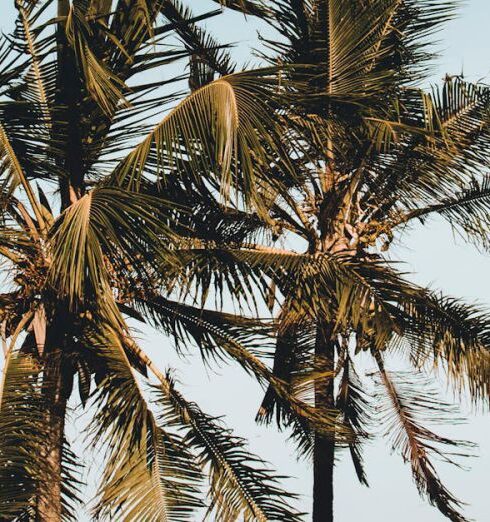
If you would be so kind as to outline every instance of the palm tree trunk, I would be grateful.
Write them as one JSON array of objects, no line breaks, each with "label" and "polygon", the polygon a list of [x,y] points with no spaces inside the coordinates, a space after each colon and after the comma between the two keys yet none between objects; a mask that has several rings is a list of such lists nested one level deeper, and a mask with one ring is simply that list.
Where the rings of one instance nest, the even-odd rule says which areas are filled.
[{"label": "palm tree trunk", "polygon": [[52,130],[54,138],[58,136],[64,136],[66,146],[62,153],[56,155],[56,161],[62,173],[59,180],[61,203],[61,210],[64,210],[81,197],[84,185],[84,150],[81,136],[82,118],[80,111],[80,107],[83,97],[82,92],[80,72],[77,65],[77,60],[73,48],[69,45],[66,33],[65,20],[70,11],[70,0],[58,0],[58,13],[59,21],[57,31],[57,62],[58,68],[55,104],[58,108],[59,116],[55,119]]},{"label": "palm tree trunk", "polygon": [[46,465],[45,479],[41,483],[38,494],[37,509],[37,521],[42,522],[60,522],[62,515],[61,490],[62,457],[66,410],[67,403],[63,383],[61,349],[57,348],[46,353],[46,360],[43,381],[43,396],[46,406],[47,428],[46,444],[43,457]]},{"label": "palm tree trunk", "polygon": [[[57,13],[59,20],[57,30],[57,59],[58,67],[55,105],[63,111],[54,122],[52,131],[55,139],[57,135],[66,135],[67,145],[63,155],[56,155],[56,160],[64,175],[59,177],[59,184],[61,200],[61,210],[66,210],[80,195],[81,186],[82,150],[79,129],[80,125],[79,102],[81,94],[75,55],[68,42],[65,30],[66,18],[70,11],[70,0],[57,0]],[[64,381],[65,377],[62,366],[63,354],[63,342],[56,333],[56,325],[51,325],[52,338],[47,344],[44,356],[45,362],[43,381],[43,397],[46,408],[47,433],[44,454],[46,469],[46,475],[39,488],[37,499],[37,520],[41,522],[60,522],[62,517],[61,493],[62,489],[62,459],[67,401],[67,385]],[[61,311],[57,318],[60,328],[65,317]]]},{"label": "palm tree trunk", "polygon": [[[314,474],[313,497],[313,522],[332,522],[334,518],[333,513],[333,479],[335,448],[334,436],[328,437],[316,432],[314,444],[313,462]],[[335,347],[331,338],[332,329],[331,325],[319,323],[317,327],[315,350],[315,355],[329,373],[334,371]],[[335,405],[334,394],[334,383],[333,378],[327,378],[316,381],[315,388],[315,406],[324,409],[333,409]]]}]

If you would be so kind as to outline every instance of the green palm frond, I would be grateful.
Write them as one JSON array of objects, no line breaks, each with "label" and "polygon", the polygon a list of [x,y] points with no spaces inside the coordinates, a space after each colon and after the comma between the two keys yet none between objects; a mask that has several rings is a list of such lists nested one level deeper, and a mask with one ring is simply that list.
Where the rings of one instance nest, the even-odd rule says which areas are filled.
[{"label": "green palm frond", "polygon": [[186,431],[185,440],[197,450],[199,464],[208,472],[210,483],[210,505],[207,514],[217,521],[223,521],[243,519],[249,521],[256,520],[265,521],[270,520],[299,521],[300,517],[287,503],[292,496],[285,493],[278,485],[278,479],[263,465],[262,461],[248,452],[243,440],[232,435],[229,430],[223,428],[220,421],[202,412],[195,403],[187,402],[176,389],[173,380],[167,375],[162,382],[159,397],[166,410],[166,414],[175,424],[183,426]]},{"label": "green palm frond", "polygon": [[194,306],[165,298],[161,295],[152,295],[148,294],[136,297],[134,301],[134,307],[141,317],[157,328],[161,329],[168,335],[173,337],[177,348],[182,349],[191,339],[199,347],[204,358],[220,358],[217,352],[223,350],[221,343],[227,343],[226,338],[230,338],[230,343],[242,344],[250,354],[256,357],[262,357],[267,356],[270,346],[270,338],[273,328],[272,322],[249,317],[216,311],[208,308]]},{"label": "green palm frond", "polygon": [[60,288],[64,294],[71,297],[72,302],[81,299],[85,295],[87,278],[93,286],[94,291],[101,293],[108,288],[108,280],[107,269],[102,269],[105,265],[102,250],[91,221],[91,213],[92,193],[89,193],[79,200],[66,211],[53,239],[53,261],[51,275],[54,284]]},{"label": "green palm frond", "polygon": [[346,256],[338,256],[325,253],[320,255],[303,254],[257,245],[245,245],[240,248],[214,248],[211,244],[207,248],[183,249],[176,251],[183,267],[176,266],[177,274],[182,270],[184,280],[198,284],[202,282],[204,290],[212,283],[215,289],[230,288],[230,294],[238,296],[258,283],[263,292],[268,288],[267,279],[273,280],[281,293],[289,299],[290,320],[293,321],[296,314],[311,318],[322,317],[331,318],[335,309],[339,309],[338,320],[343,321],[342,317],[347,314],[355,325],[362,323],[366,317],[362,312],[371,310],[378,317],[380,328],[382,324],[391,325],[390,318],[384,309],[382,300],[378,294],[379,290],[378,285],[383,285],[383,276],[395,280],[394,274],[381,264],[374,261],[367,267]]},{"label": "green palm frond", "polygon": [[126,355],[119,334],[106,325],[100,332],[88,332],[86,341],[97,348],[106,369],[106,375],[100,384],[96,396],[97,411],[93,424],[93,440],[97,445],[101,443],[107,448],[104,473],[98,494],[98,502],[93,511],[97,517],[119,516],[127,520],[135,521],[143,519],[173,521],[193,520],[195,510],[201,506],[198,495],[199,491],[200,475],[186,446],[175,434],[168,433],[156,420]]},{"label": "green palm frond", "polygon": [[51,119],[50,104],[50,87],[47,83],[47,77],[46,72],[43,68],[43,61],[44,55],[43,46],[34,30],[34,27],[40,15],[42,14],[43,8],[36,7],[35,3],[24,0],[18,0],[16,5],[19,15],[16,39],[25,42],[25,48],[30,58],[30,63],[29,68],[26,73],[26,85],[32,89],[30,99],[40,105],[44,118],[43,124],[49,125]]},{"label": "green palm frond", "polygon": [[[468,448],[468,443],[448,439],[438,435],[423,425],[429,419],[434,423],[443,421],[448,415],[454,413],[449,406],[437,400],[433,393],[427,393],[427,382],[421,379],[414,387],[413,376],[393,374],[385,370],[381,356],[377,356],[380,374],[379,385],[385,389],[386,401],[380,410],[386,429],[386,434],[390,439],[393,449],[401,452],[404,461],[410,464],[414,480],[420,493],[428,498],[429,502],[434,505],[447,517],[454,522],[463,522],[467,520],[459,511],[463,504],[448,491],[441,481],[431,460],[432,456],[440,457],[443,461],[452,462],[451,452],[461,456],[461,451]],[[450,415],[453,423],[454,415]]]},{"label": "green palm frond", "polygon": [[[479,113],[482,107],[488,106],[488,86],[484,84],[474,84],[467,82],[462,78],[457,76],[453,77],[447,76],[441,88],[433,88],[432,97],[436,111],[437,116],[445,129],[456,137],[458,137],[458,132],[463,132],[460,138],[465,140],[465,132],[470,126],[476,131],[478,125],[474,118],[478,119]],[[487,118],[490,116],[487,110]]]},{"label": "green palm frond", "polygon": [[103,336],[89,334],[86,341],[98,347],[100,355],[105,361],[107,378],[99,385],[96,401],[98,411],[93,426],[95,441],[103,441],[109,450],[106,460],[106,467],[100,493],[100,501],[95,511],[98,516],[108,516],[111,512],[128,520],[140,520],[142,516],[149,520],[192,520],[192,511],[200,505],[196,498],[201,475],[195,465],[209,472],[211,509],[215,509],[219,520],[227,520],[228,515],[233,519],[242,514],[248,519],[267,520],[277,514],[283,520],[299,520],[287,504],[288,495],[277,486],[277,479],[268,470],[260,468],[261,461],[247,452],[242,441],[234,437],[214,419],[206,415],[193,403],[187,403],[176,390],[172,381],[156,370],[154,366],[134,343],[130,343],[131,349],[136,352],[155,374],[161,383],[154,390],[163,409],[155,416],[147,404],[143,391],[131,368],[118,333],[107,329]]},{"label": "green palm frond", "polygon": [[252,204],[264,213],[264,202],[267,198],[265,192],[270,185],[264,176],[268,169],[269,150],[280,159],[282,145],[277,137],[282,135],[278,120],[274,119],[274,109],[268,105],[275,82],[273,69],[255,71],[239,73],[218,79],[195,91],[185,99],[159,123],[144,141],[139,144],[117,168],[115,174],[120,184],[137,187],[148,163],[154,167],[154,174],[164,183],[167,175],[186,175],[186,166],[190,167],[191,182],[200,185],[204,174],[219,191],[224,199],[228,200],[235,191],[239,190],[247,204]]}]

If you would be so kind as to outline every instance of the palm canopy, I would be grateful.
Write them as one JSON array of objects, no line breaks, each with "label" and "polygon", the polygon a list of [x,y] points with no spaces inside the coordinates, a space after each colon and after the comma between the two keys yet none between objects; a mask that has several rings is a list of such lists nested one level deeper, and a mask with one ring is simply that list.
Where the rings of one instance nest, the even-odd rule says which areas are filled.
[{"label": "palm canopy", "polygon": [[[77,382],[81,404],[90,404],[94,417],[91,433],[94,446],[105,448],[105,464],[93,516],[129,520],[192,520],[203,507],[214,520],[300,520],[288,501],[294,497],[281,489],[277,476],[217,419],[183,397],[170,373],[161,372],[138,346],[127,323],[129,319],[148,322],[182,342],[194,341],[205,355],[233,357],[287,401],[291,395],[260,358],[270,335],[263,322],[205,309],[186,299],[177,300],[179,284],[185,289],[185,247],[210,238],[241,238],[269,221],[268,202],[280,184],[265,177],[271,157],[280,157],[283,146],[274,104],[275,69],[237,72],[227,51],[197,25],[220,11],[195,16],[178,1],[18,0],[13,3],[19,14],[14,33],[2,39],[0,61],[1,252],[8,277],[1,308],[5,362],[0,401],[0,519],[5,520],[46,520],[75,519],[78,499],[77,461],[64,436],[67,403]],[[300,418],[319,427],[333,425],[332,418],[291,396],[291,405]],[[149,71],[168,68],[168,79],[154,81]],[[172,74],[179,59],[191,64],[179,77]],[[255,208],[254,217],[245,216],[243,208]]]},{"label": "palm canopy", "polygon": [[[263,242],[251,236],[230,246],[213,241],[202,245],[201,251],[187,252],[189,274],[206,294],[209,288],[227,288],[233,296],[247,296],[246,280],[262,289],[263,302],[270,305],[276,316],[276,345],[273,374],[288,384],[291,394],[321,406],[338,408],[338,426],[347,427],[358,436],[348,444],[359,480],[367,482],[361,456],[361,442],[375,431],[376,421],[384,424],[393,446],[410,463],[418,491],[451,520],[464,521],[459,500],[446,489],[433,466],[432,456],[445,456],[458,443],[437,435],[424,423],[447,417],[450,406],[431,398],[431,381],[422,376],[439,367],[457,392],[466,389],[474,401],[488,406],[490,369],[489,317],[486,311],[410,282],[388,255],[391,244],[414,221],[424,222],[432,213],[443,217],[465,239],[485,251],[488,247],[490,196],[488,189],[490,91],[487,85],[466,83],[462,77],[446,77],[442,85],[426,93],[418,86],[425,80],[432,55],[428,37],[453,14],[455,5],[434,1],[365,0],[273,0],[242,8],[270,23],[279,36],[264,38],[263,59],[281,66],[281,106],[287,126],[284,139],[295,174],[273,165],[269,174],[283,186],[270,206],[269,241]],[[275,414],[280,425],[290,427],[302,453],[317,459],[314,448],[322,442],[270,387],[259,410],[258,419],[270,421]],[[375,379],[379,393],[373,402],[353,365],[362,350],[372,355],[377,372]],[[386,369],[391,354],[401,355],[413,371],[399,374]],[[281,237],[298,247],[296,252],[273,245]],[[332,520],[324,513],[313,520]],[[334,376],[339,387],[334,392]],[[240,278],[229,279],[238,271]]]}]

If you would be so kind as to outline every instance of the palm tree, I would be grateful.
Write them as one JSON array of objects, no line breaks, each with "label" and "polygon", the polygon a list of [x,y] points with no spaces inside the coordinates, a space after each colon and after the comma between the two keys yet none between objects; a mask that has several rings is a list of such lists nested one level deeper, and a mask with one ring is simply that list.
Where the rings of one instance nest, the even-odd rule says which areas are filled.
[{"label": "palm tree", "polygon": [[[332,426],[332,419],[292,396],[259,357],[270,336],[264,322],[201,307],[188,274],[188,252],[201,253],[203,241],[237,242],[270,222],[267,203],[278,190],[276,180],[266,180],[271,157],[284,157],[274,93],[277,82],[274,69],[237,72],[226,49],[200,28],[198,22],[220,11],[194,16],[176,0],[14,0],[17,17],[15,30],[0,43],[0,94],[1,252],[5,274],[0,311],[5,360],[0,396],[0,520],[75,520],[80,487],[79,459],[66,440],[66,417],[76,384],[80,402],[93,416],[89,431],[93,445],[103,451],[104,467],[93,512],[95,517],[122,520],[193,520],[204,506],[213,520],[300,520],[273,472],[218,420],[184,398],[170,372],[161,371],[139,347],[129,321],[147,322],[183,343],[195,342],[207,358],[231,357],[276,391],[307,425]],[[262,12],[250,2],[223,2],[258,14]],[[206,284],[204,268],[198,288]],[[158,79],[147,73],[158,69]]]},{"label": "palm tree", "polygon": [[[460,77],[446,77],[442,86],[426,93],[418,86],[426,79],[431,52],[429,36],[453,15],[454,5],[433,0],[272,0],[243,6],[235,2],[231,7],[244,9],[268,22],[279,36],[262,38],[266,51],[261,55],[273,65],[281,65],[279,114],[284,118],[283,139],[293,169],[272,163],[269,176],[281,185],[276,195],[271,192],[268,218],[261,225],[271,231],[268,242],[249,236],[230,245],[207,241],[201,250],[188,253],[188,275],[205,293],[209,287],[226,288],[239,300],[255,283],[276,316],[273,374],[291,394],[337,420],[336,429],[314,428],[270,385],[258,414],[258,420],[270,422],[275,416],[279,427],[290,429],[301,454],[313,459],[313,522],[333,521],[333,461],[340,448],[348,447],[359,481],[368,484],[362,460],[362,444],[382,424],[392,445],[409,464],[419,493],[452,521],[464,521],[460,501],[444,486],[433,464],[433,456],[451,460],[451,453],[463,452],[465,443],[436,435],[429,423],[445,419],[453,410],[433,393],[440,374],[459,392],[466,389],[475,402],[488,403],[490,375],[490,315],[478,308],[410,282],[388,256],[391,244],[414,222],[425,223],[432,214],[444,217],[461,237],[483,249],[489,249],[490,181],[485,173],[490,157],[490,88],[467,83]],[[376,369],[376,393],[373,399],[354,365],[363,352],[371,357]],[[392,357],[403,358],[408,369],[405,373],[388,370]],[[284,249],[274,244],[281,239],[295,249]]]}]

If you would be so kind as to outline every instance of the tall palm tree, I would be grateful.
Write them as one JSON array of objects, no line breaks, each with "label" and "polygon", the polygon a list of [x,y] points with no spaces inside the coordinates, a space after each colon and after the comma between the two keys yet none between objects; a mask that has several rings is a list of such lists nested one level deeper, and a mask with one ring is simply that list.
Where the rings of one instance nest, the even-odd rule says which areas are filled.
[{"label": "tall palm tree", "polygon": [[[289,427],[301,453],[313,459],[313,522],[333,521],[333,473],[335,456],[341,447],[348,447],[360,483],[368,484],[362,460],[362,444],[382,424],[393,448],[409,463],[418,492],[452,521],[464,521],[460,501],[443,484],[433,464],[433,456],[448,460],[462,443],[437,435],[429,425],[448,417],[452,407],[437,399],[432,388],[443,375],[458,392],[465,388],[476,402],[488,404],[490,373],[490,317],[484,310],[411,283],[389,256],[390,246],[412,222],[425,223],[432,214],[445,218],[461,237],[483,249],[489,249],[490,182],[486,173],[490,157],[490,88],[465,82],[461,77],[449,77],[427,94],[418,86],[426,79],[431,52],[429,36],[454,14],[454,3],[425,0],[273,0],[243,4],[230,1],[229,6],[259,16],[279,34],[262,38],[265,59],[281,68],[279,113],[284,117],[283,138],[293,169],[272,163],[268,179],[276,179],[282,188],[270,198],[268,220],[262,224],[271,231],[267,242],[249,236],[233,245],[210,242],[188,254],[188,274],[205,293],[209,287],[226,288],[238,299],[255,282],[276,316],[273,375],[284,383],[290,393],[338,420],[335,430],[311,427],[271,385],[258,412],[258,420],[270,422],[275,416],[280,427]],[[354,367],[362,352],[371,356],[375,368],[376,395],[370,398],[366,384]],[[404,360],[408,371],[396,373],[388,368],[393,355]],[[282,239],[295,249],[284,249],[274,244]]]},{"label": "tall palm tree", "polygon": [[[1,202],[0,247],[4,270],[0,312],[5,360],[0,395],[0,520],[75,520],[80,485],[77,456],[66,439],[66,418],[76,384],[80,402],[93,416],[89,431],[93,445],[104,453],[104,467],[93,511],[95,517],[122,520],[194,520],[203,507],[214,520],[300,520],[275,476],[221,421],[203,412],[198,405],[183,398],[170,372],[161,371],[138,346],[129,321],[147,322],[183,343],[194,342],[209,359],[230,356],[276,391],[307,425],[333,426],[333,419],[292,396],[259,357],[271,337],[262,321],[206,309],[194,299],[193,280],[187,276],[188,250],[201,251],[203,241],[237,242],[269,224],[268,201],[278,190],[278,181],[266,179],[271,158],[285,156],[274,98],[277,82],[273,69],[237,73],[227,50],[199,27],[199,22],[220,11],[194,16],[176,0],[14,0],[17,17],[14,33],[3,37],[0,46],[0,150]],[[262,11],[249,2],[223,2],[257,14]]]}]

